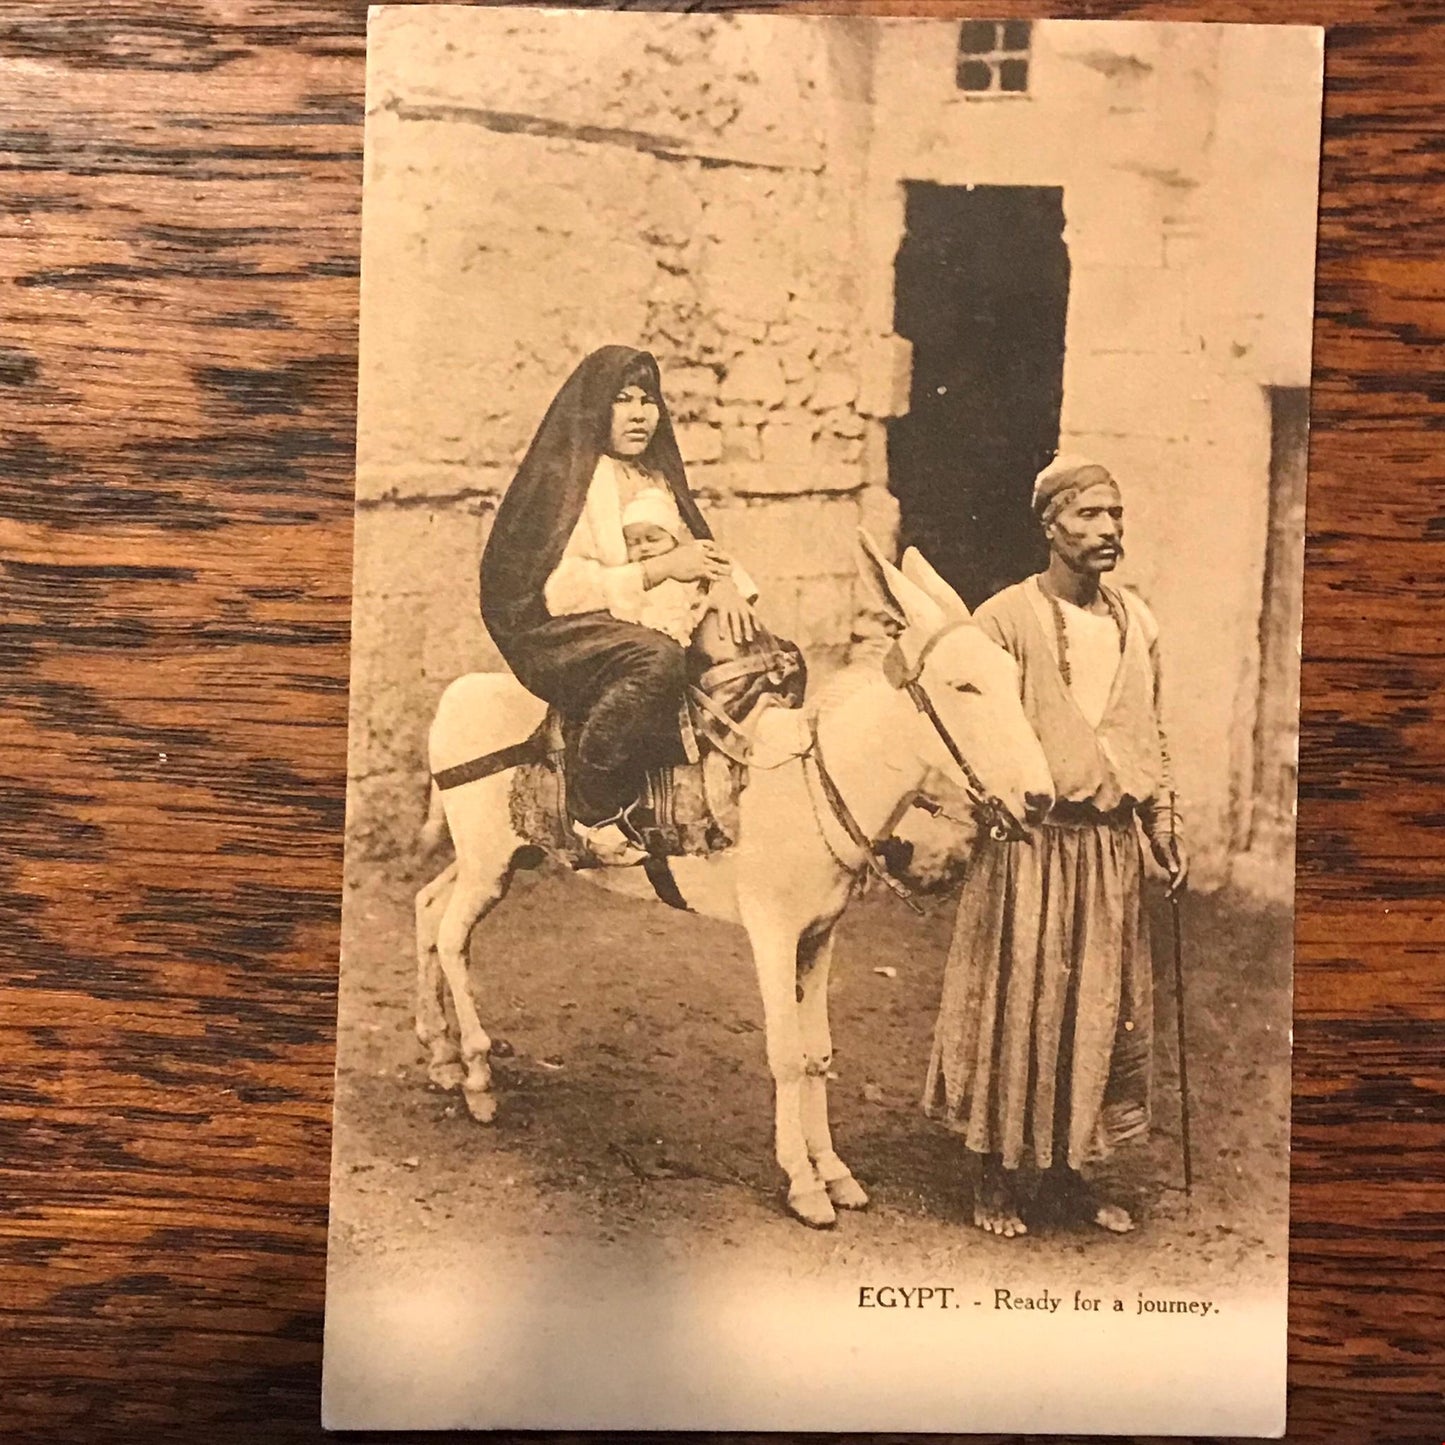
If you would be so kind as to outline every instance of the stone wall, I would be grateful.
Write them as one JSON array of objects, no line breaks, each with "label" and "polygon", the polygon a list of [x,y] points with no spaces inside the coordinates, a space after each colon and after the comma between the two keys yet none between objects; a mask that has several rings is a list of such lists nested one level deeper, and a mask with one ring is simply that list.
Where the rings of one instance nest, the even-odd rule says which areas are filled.
[{"label": "stone wall", "polygon": [[888,544],[897,518],[887,487],[885,419],[908,404],[908,346],[892,336],[894,264],[903,229],[905,181],[1063,187],[1071,270],[1062,446],[1094,453],[1123,479],[1129,510],[1127,574],[1161,618],[1170,677],[1167,715],[1204,881],[1220,881],[1240,840],[1241,792],[1251,775],[1271,439],[1265,386],[1308,382],[1318,56],[1311,38],[1285,29],[1036,23],[1029,95],[970,99],[953,82],[958,22],[450,11],[444,30],[424,8],[388,7],[374,13],[368,95],[350,833],[360,855],[408,850],[425,803],[424,731],[437,695],[456,674],[498,665],[476,613],[476,565],[492,511],[549,400],[579,357],[606,341],[641,345],[656,352],[692,481],[718,534],[760,582],[766,620],[816,653],[846,645],[859,602],[851,549],[860,520]]}]

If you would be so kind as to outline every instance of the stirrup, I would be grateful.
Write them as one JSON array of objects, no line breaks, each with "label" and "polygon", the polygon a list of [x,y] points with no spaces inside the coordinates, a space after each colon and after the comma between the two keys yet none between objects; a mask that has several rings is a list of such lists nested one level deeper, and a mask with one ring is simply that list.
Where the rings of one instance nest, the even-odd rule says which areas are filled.
[{"label": "stirrup", "polygon": [[647,857],[646,852],[631,841],[623,831],[616,817],[592,826],[573,820],[573,832],[592,856],[605,866],[634,866],[642,863]]}]

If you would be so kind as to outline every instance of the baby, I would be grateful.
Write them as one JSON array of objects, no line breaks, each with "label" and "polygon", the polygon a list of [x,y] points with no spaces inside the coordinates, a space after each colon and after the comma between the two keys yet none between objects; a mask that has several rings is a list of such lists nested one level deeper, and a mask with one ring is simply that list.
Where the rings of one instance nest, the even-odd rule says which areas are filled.
[{"label": "baby", "polygon": [[[629,562],[640,562],[664,555],[679,545],[677,530],[682,525],[675,506],[661,490],[650,488],[637,494],[623,510],[622,527]],[[702,584],[666,578],[645,591],[637,622],[672,637],[684,647],[689,646],[698,622],[707,608]]]}]

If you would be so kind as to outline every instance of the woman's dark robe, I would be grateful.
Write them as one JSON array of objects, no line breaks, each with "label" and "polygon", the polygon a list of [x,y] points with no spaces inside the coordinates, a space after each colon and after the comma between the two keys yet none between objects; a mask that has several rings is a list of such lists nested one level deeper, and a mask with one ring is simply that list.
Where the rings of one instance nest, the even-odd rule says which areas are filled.
[{"label": "woman's dark robe", "polygon": [[598,611],[552,617],[543,594],[583,511],[597,465],[609,442],[613,402],[624,384],[644,384],[659,403],[659,422],[650,446],[637,462],[666,480],[685,524],[697,539],[712,536],[689,490],[670,418],[662,398],[657,363],[650,354],[622,346],[607,346],[586,357],[555,396],[499,509],[482,557],[480,572],[481,613],[495,645],[522,684],[578,726],[571,782],[574,812],[586,823],[609,816],[635,798],[641,770],[683,760],[677,720],[687,678],[683,649],[666,635]]}]

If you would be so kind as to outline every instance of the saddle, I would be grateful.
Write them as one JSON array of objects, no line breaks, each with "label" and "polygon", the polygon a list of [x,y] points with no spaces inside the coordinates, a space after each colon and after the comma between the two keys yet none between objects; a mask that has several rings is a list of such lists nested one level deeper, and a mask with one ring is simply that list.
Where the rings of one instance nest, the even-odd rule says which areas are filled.
[{"label": "saddle", "polygon": [[[724,638],[711,614],[699,628],[688,653],[689,687],[678,718],[687,762],[647,772],[640,798],[622,815],[621,826],[661,869],[644,865],[663,899],[667,857],[706,856],[730,847],[738,840],[738,804],[748,776],[748,759],[758,719],[771,707],[800,708],[806,687],[806,666],[797,646],[763,631],[749,644],[739,646]],[[597,864],[573,832],[567,804],[568,739],[574,728],[554,709],[549,709],[514,774],[510,799],[512,827],[520,836],[580,869]]]}]

